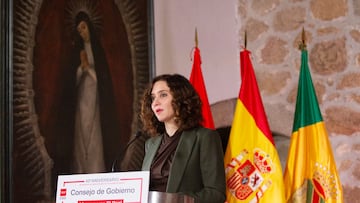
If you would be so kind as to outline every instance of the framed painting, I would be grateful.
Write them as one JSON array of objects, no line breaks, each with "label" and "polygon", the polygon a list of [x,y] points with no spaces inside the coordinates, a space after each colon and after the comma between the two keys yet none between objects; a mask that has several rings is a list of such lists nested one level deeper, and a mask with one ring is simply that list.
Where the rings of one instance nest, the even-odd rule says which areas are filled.
[{"label": "framed painting", "polygon": [[[10,154],[2,159],[2,164],[7,166],[2,173],[2,193],[7,193],[6,202],[54,202],[57,176],[63,174],[106,172],[112,171],[118,158],[122,160],[117,164],[116,171],[140,170],[143,155],[142,142],[147,138],[144,136],[130,148],[128,144],[142,127],[138,116],[141,97],[146,86],[154,73],[151,57],[152,35],[152,1],[147,0],[16,0],[5,4],[12,26],[7,26],[5,35],[10,39],[10,54],[2,53],[1,56],[12,60],[2,64],[9,73],[10,81],[1,95],[9,95],[5,106],[2,110],[2,119],[9,119],[6,126],[11,128],[6,131],[2,130],[2,146],[9,146],[6,152]],[[5,111],[11,107],[11,113]]]}]

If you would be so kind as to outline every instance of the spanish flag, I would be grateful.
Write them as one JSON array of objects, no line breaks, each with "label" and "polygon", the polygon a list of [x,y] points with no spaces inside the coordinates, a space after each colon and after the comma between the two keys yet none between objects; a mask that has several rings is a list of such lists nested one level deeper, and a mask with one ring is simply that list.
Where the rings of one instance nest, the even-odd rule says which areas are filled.
[{"label": "spanish flag", "polygon": [[301,56],[301,65],[293,127],[286,167],[284,174],[284,183],[286,187],[285,195],[287,202],[325,203],[339,203],[343,202],[343,198],[342,189],[328,137],[327,133],[319,107],[308,65],[308,55],[307,50],[303,46]]},{"label": "spanish flag", "polygon": [[195,37],[196,45],[194,49],[193,65],[189,81],[197,92],[202,102],[202,111],[203,119],[202,123],[203,127],[209,128],[211,129],[215,129],[215,127],[213,119],[212,114],[207,95],[205,84],[202,73],[201,67],[201,63],[200,50],[197,45],[197,33],[196,31]]},{"label": "spanish flag", "polygon": [[240,52],[241,74],[242,83],[241,85],[229,138],[224,160],[226,176],[227,192],[227,203],[248,202],[252,203],[259,202],[267,203],[272,202],[281,203],[285,201],[283,178],[282,170],[279,158],[274,143],[262,102],[255,75],[250,58],[250,52],[246,49]]}]

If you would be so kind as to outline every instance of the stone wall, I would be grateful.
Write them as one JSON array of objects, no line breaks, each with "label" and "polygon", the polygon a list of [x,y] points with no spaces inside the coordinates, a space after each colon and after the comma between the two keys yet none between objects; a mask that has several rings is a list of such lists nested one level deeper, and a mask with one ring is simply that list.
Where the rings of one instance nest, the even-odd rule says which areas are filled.
[{"label": "stone wall", "polygon": [[[309,64],[321,111],[326,125],[344,192],[344,202],[360,202],[360,52],[360,0],[238,0],[237,15],[239,46],[244,45],[244,34],[246,29],[247,37],[247,49],[252,52],[252,60],[269,122],[272,131],[287,136],[291,135],[298,83],[301,54],[298,46],[301,40],[302,28],[306,34],[306,41],[309,54]],[[233,109],[235,105],[234,98],[227,101],[218,102],[212,105],[212,109],[216,127],[231,126]]]}]

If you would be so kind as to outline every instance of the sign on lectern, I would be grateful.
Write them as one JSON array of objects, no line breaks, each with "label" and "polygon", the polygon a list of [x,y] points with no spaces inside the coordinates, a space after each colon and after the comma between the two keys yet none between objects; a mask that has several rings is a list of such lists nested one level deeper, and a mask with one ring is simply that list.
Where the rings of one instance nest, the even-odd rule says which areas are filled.
[{"label": "sign on lectern", "polygon": [[149,171],[138,171],[136,172],[125,172],[103,173],[85,174],[63,175],[58,176],[57,186],[56,203],[129,203],[127,202],[136,203],[148,203],[149,183]]}]

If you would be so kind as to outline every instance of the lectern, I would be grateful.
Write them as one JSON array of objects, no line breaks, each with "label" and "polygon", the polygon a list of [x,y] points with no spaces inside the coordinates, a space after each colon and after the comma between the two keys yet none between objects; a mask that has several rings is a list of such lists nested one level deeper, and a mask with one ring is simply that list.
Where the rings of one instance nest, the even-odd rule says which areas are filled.
[{"label": "lectern", "polygon": [[153,191],[149,191],[148,198],[148,203],[195,203],[195,202],[194,198],[186,195],[174,193],[169,193]]}]

